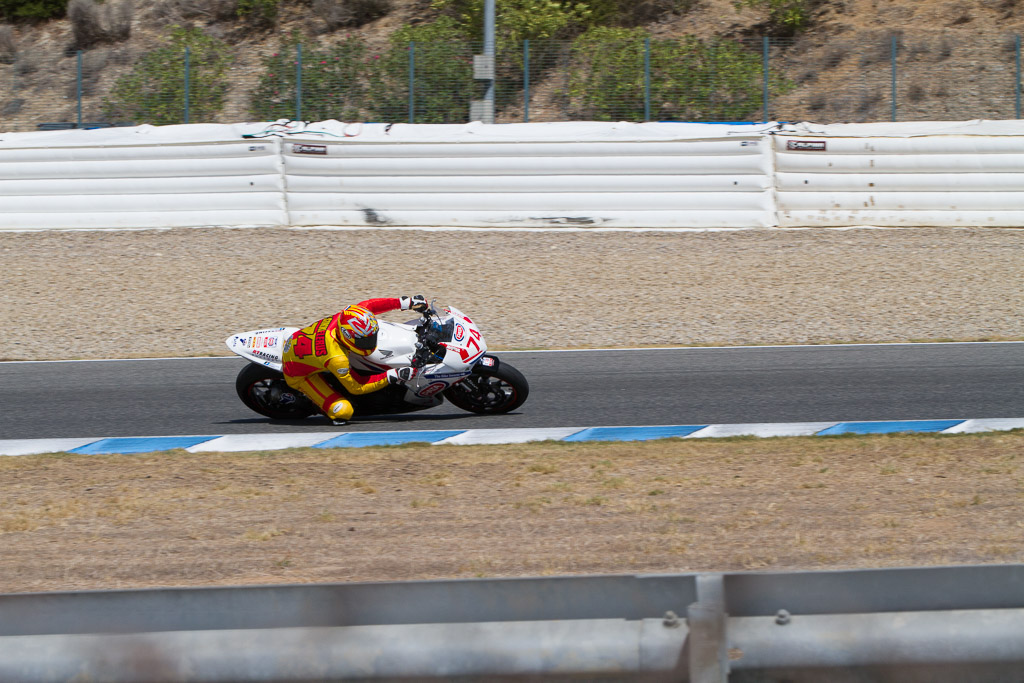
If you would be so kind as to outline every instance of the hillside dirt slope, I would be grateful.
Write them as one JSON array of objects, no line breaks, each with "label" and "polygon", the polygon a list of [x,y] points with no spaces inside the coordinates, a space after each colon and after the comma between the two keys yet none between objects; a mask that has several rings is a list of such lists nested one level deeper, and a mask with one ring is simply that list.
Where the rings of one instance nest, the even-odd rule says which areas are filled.
[{"label": "hillside dirt slope", "polygon": [[[804,32],[772,43],[771,70],[788,81],[785,94],[774,95],[767,117],[777,120],[810,120],[820,122],[888,120],[892,117],[890,38],[898,38],[897,117],[901,120],[954,120],[1015,117],[1015,34],[1024,33],[1024,7],[1011,0],[809,0],[811,22]],[[241,24],[232,13],[202,11],[205,2],[183,0],[159,0],[145,4],[137,2],[129,40],[92,47],[83,55],[84,121],[102,120],[102,99],[118,76],[125,74],[141,55],[157,46],[172,25],[194,25],[234,46],[236,57],[226,104],[216,118],[219,123],[251,120],[250,94],[260,74],[262,57],[279,50],[281,38],[297,30],[306,42],[333,43],[354,32],[380,48],[393,31],[404,24],[428,21],[437,14],[425,0],[394,0],[390,13],[360,27],[329,31],[307,3],[285,2],[276,28],[258,31]],[[39,122],[76,121],[76,63],[68,20],[57,20],[42,24],[12,26],[6,46],[0,39],[0,121],[4,130],[33,130]],[[721,37],[749,41],[755,51],[761,36],[771,31],[763,12],[725,0],[700,0],[675,5],[687,11],[667,12],[645,26],[657,37]],[[559,87],[534,82],[535,101],[531,106],[532,120],[563,117],[565,113],[544,100],[558,95]],[[499,121],[522,120],[520,106],[498,114]],[[750,111],[747,117],[760,120],[765,112]]]}]

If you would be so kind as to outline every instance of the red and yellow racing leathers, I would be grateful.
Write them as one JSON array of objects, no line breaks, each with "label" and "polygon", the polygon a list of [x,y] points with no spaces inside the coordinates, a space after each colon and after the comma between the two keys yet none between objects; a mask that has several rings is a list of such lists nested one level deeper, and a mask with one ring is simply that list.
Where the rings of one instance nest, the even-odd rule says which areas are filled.
[{"label": "red and yellow racing leathers", "polygon": [[[356,395],[374,392],[388,385],[386,374],[365,375],[351,370],[346,350],[337,339],[338,314],[322,319],[298,331],[286,342],[283,357],[283,370],[287,383],[304,394],[332,420],[349,420],[354,412],[351,402],[331,387],[321,373],[329,373],[338,379],[347,392]],[[375,315],[402,308],[401,300],[397,298],[374,298],[357,304]]]}]

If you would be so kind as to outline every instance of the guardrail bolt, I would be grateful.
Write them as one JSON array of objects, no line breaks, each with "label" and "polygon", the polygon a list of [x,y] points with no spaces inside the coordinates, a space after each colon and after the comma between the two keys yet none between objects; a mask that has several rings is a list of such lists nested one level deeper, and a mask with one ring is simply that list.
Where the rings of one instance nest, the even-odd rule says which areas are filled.
[{"label": "guardrail bolt", "polygon": [[680,624],[680,620],[677,614],[672,611],[667,611],[664,616],[663,621],[663,625],[668,628],[677,628]]},{"label": "guardrail bolt", "polygon": [[786,625],[790,623],[791,619],[791,615],[787,610],[783,609],[779,609],[776,614],[775,623],[779,625]]}]

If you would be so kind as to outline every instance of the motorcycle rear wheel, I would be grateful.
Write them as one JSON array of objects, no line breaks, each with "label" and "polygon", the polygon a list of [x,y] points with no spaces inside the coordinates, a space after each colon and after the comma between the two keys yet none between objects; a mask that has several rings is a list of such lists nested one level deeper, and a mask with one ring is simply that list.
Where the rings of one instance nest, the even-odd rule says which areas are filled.
[{"label": "motorcycle rear wheel", "polygon": [[495,367],[476,366],[473,374],[444,391],[445,398],[458,408],[478,414],[502,414],[510,412],[521,406],[526,400],[529,394],[529,385],[523,374],[509,364],[502,362]]},{"label": "motorcycle rear wheel", "polygon": [[316,408],[306,397],[296,390],[288,386],[281,372],[265,366],[250,363],[241,370],[236,379],[236,392],[243,403],[253,411],[272,419],[303,419],[318,412]]}]

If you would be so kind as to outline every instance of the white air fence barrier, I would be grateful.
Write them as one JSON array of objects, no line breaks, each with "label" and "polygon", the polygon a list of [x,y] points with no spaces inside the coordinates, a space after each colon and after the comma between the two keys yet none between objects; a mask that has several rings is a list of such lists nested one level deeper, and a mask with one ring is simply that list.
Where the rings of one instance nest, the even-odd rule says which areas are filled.
[{"label": "white air fence barrier", "polygon": [[434,226],[632,228],[738,228],[807,226],[1024,225],[1024,121],[818,125],[810,124],[569,123],[432,125],[349,124],[327,121],[167,126],[2,134],[0,145],[0,229],[177,227],[184,226]]},{"label": "white air fence barrier", "polygon": [[8,134],[0,138],[0,229],[164,227],[218,225],[464,226],[769,227],[775,222],[767,125],[725,126],[702,124],[551,123],[499,126],[467,125],[349,124],[331,121],[306,126],[255,124],[177,126]]},{"label": "white air fence barrier", "polygon": [[251,141],[242,139],[240,133],[228,134],[235,126],[196,125],[40,133],[6,134],[0,138],[0,229],[77,228],[142,228],[217,225],[287,225],[279,139]]},{"label": "white air fence barrier", "polygon": [[973,121],[969,122],[920,122],[828,125],[798,124],[773,136],[779,226],[1024,226],[1024,121]]},{"label": "white air fence barrier", "polygon": [[378,125],[363,126],[361,134],[343,140],[283,141],[290,218],[292,225],[392,225],[537,227],[547,226],[618,227],[768,227],[775,221],[770,179],[771,159],[763,125],[541,123],[500,126]]}]

